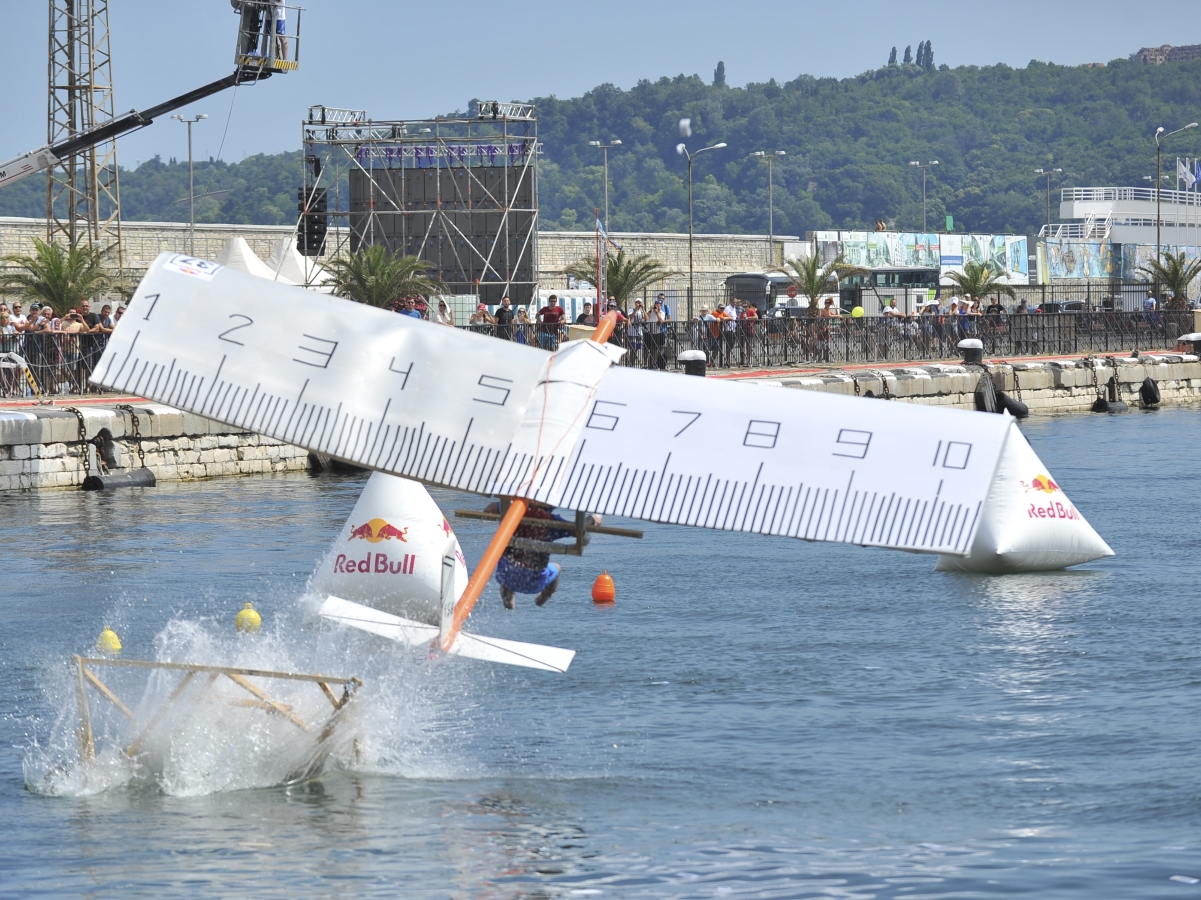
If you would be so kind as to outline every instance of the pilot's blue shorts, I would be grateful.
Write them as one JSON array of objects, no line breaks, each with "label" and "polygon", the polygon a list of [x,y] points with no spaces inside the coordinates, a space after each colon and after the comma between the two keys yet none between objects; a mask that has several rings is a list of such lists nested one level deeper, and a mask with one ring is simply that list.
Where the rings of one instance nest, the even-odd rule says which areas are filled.
[{"label": "pilot's blue shorts", "polygon": [[560,565],[552,562],[542,571],[533,571],[514,564],[507,557],[502,556],[497,565],[495,579],[500,585],[518,593],[527,594],[538,594],[557,579],[560,574]]}]

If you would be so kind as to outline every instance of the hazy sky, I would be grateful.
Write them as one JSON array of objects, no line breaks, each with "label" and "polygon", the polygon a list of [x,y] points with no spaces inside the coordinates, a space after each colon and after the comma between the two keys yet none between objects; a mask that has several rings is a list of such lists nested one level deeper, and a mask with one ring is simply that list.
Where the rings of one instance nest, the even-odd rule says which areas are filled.
[{"label": "hazy sky", "polygon": [[[375,118],[423,117],[465,108],[469,98],[512,100],[548,95],[570,98],[606,81],[626,89],[644,78],[697,73],[708,81],[718,60],[725,60],[728,84],[791,79],[801,73],[842,78],[884,65],[890,48],[932,39],[936,64],[1025,64],[1032,59],[1073,64],[1123,57],[1145,45],[1200,43],[1201,31],[1195,0],[1009,2],[998,4],[863,2],[777,2],[618,0],[594,3],[529,0],[521,3],[372,0],[308,0],[302,21],[301,70],[199,102],[185,112],[210,115],[195,131],[197,157],[216,155],[229,119],[223,157],[232,161],[252,153],[299,149],[300,123],[309,104],[364,108]],[[231,73],[237,17],[226,0],[110,0],[117,110],[150,106]],[[46,143],[47,3],[43,0],[0,0],[0,74],[6,125],[0,133],[0,162]],[[185,126],[167,119],[120,141],[120,162],[128,168],[155,155],[186,157]]]}]

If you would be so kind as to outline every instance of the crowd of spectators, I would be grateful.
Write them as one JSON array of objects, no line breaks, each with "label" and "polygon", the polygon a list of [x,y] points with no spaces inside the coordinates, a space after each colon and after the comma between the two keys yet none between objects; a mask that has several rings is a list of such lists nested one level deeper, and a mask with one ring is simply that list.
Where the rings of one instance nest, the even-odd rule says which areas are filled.
[{"label": "crowd of spectators", "polygon": [[32,301],[27,309],[22,301],[16,299],[10,303],[0,302],[0,353],[14,353],[23,360],[37,387],[31,386],[25,375],[12,368],[5,369],[0,380],[0,394],[24,396],[28,391],[36,389],[44,393],[83,392],[88,389],[87,381],[107,343],[107,335],[112,333],[124,314],[125,307],[114,308],[108,304],[102,305],[99,312],[94,312],[89,301],[85,300],[60,315],[51,306]]}]

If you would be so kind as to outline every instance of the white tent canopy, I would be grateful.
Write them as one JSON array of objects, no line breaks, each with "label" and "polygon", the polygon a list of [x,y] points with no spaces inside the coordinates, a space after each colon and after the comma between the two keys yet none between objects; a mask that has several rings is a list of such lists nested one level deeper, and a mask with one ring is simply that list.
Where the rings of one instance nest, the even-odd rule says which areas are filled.
[{"label": "white tent canopy", "polygon": [[281,272],[278,277],[275,269],[262,261],[253,251],[244,238],[235,236],[228,241],[216,261],[222,265],[234,270],[291,286],[297,283]]},{"label": "white tent canopy", "polygon": [[274,274],[277,270],[281,277],[296,284],[318,287],[326,283],[330,279],[324,268],[314,261],[307,259],[299,253],[292,238],[284,237],[276,244],[266,264]]}]

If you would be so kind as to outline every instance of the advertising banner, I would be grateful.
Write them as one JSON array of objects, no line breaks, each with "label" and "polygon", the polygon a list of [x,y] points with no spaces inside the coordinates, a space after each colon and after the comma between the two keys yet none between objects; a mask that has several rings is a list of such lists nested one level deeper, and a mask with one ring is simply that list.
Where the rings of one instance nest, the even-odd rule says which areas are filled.
[{"label": "advertising banner", "polygon": [[991,263],[1008,284],[1028,284],[1027,240],[1024,236],[968,234],[964,235],[881,232],[828,232],[815,232],[818,252],[823,263],[828,263],[841,254],[846,263],[871,269],[939,269],[942,276],[951,271],[962,272],[966,262]]},{"label": "advertising banner", "polygon": [[940,279],[952,272],[963,273],[966,263],[991,264],[1000,274],[1003,282],[1013,285],[1024,285],[1029,283],[1029,267],[1027,255],[1027,240],[1025,236],[976,234],[940,235]]},{"label": "advertising banner", "polygon": [[883,232],[816,232],[816,238],[823,263],[831,262],[840,252],[847,264],[874,269],[933,269],[939,266],[939,235],[933,234]]},{"label": "advertising banner", "polygon": [[1114,256],[1112,243],[1107,242],[1064,239],[1050,239],[1046,246],[1048,271],[1051,278],[1060,279],[1103,279],[1120,277],[1119,268],[1121,261]]}]

